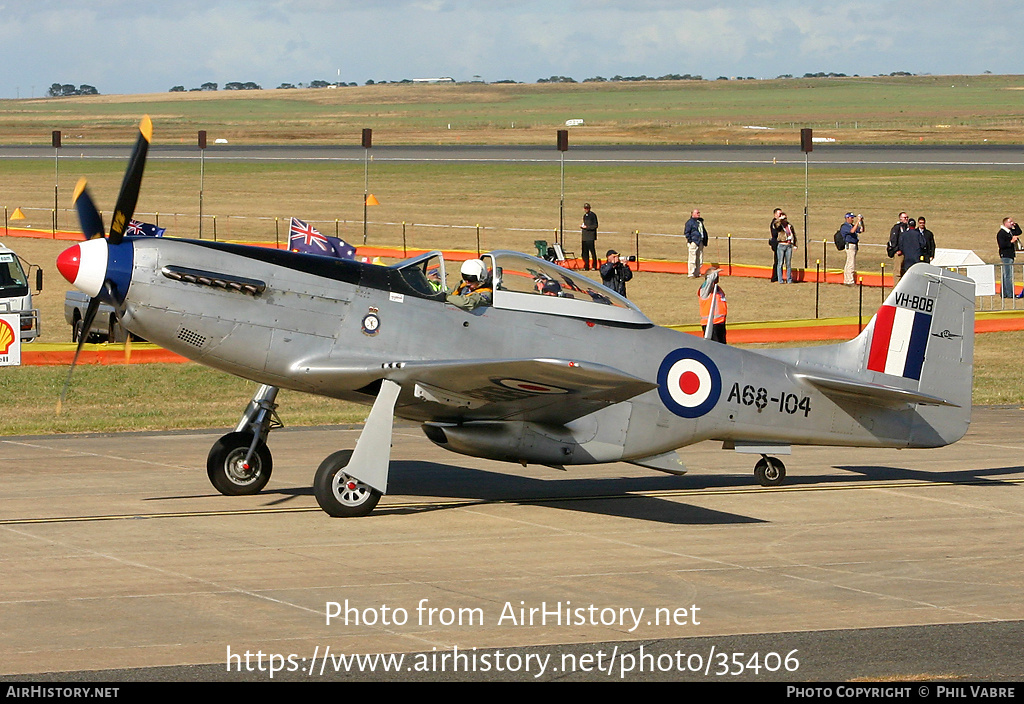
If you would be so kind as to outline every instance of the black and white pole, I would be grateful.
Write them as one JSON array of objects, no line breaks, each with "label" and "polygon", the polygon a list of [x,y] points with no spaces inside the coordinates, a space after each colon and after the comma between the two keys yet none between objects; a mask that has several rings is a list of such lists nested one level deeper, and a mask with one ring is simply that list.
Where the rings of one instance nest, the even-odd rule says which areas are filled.
[{"label": "black and white pole", "polygon": [[206,130],[199,130],[197,142],[200,153],[200,173],[199,196],[199,239],[202,239],[203,223],[204,175],[205,169],[205,151],[207,144],[207,134]]},{"label": "black and white pole", "polygon": [[557,130],[557,148],[560,153],[560,190],[559,223],[559,232],[558,243],[564,247],[564,157],[565,153],[568,149],[568,130]]},{"label": "black and white pole", "polygon": [[364,186],[363,209],[363,244],[367,244],[368,230],[368,215],[367,211],[369,194],[368,187],[368,159],[369,151],[372,147],[372,129],[365,127],[362,131],[362,146],[364,149]]},{"label": "black and white pole", "polygon": [[52,233],[55,235],[57,227],[58,198],[59,168],[59,151],[61,147],[61,130],[53,130],[51,135],[52,145],[55,151],[55,175],[54,198],[54,205],[52,221]]},{"label": "black and white pole", "polygon": [[804,221],[803,225],[804,233],[804,270],[806,271],[808,264],[808,195],[809,191],[808,168],[808,155],[813,149],[813,137],[811,128],[801,128],[801,149],[805,155],[805,188]]}]

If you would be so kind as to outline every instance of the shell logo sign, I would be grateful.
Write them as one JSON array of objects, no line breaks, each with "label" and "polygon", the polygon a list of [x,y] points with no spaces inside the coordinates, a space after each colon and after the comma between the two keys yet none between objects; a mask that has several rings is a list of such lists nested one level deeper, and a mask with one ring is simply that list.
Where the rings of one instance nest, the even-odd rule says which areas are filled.
[{"label": "shell logo sign", "polygon": [[21,365],[21,343],[19,330],[20,326],[20,315],[0,315],[0,366]]}]

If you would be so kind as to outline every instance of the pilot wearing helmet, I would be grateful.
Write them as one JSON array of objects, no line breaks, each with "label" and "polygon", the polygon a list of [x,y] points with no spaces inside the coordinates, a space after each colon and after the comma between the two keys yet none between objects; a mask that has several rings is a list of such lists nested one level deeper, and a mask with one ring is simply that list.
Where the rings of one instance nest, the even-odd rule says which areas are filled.
[{"label": "pilot wearing helmet", "polygon": [[471,259],[464,262],[461,268],[462,281],[456,288],[454,293],[447,295],[446,301],[465,310],[472,310],[478,307],[491,305],[493,292],[489,278],[489,273],[484,262],[479,259]]}]

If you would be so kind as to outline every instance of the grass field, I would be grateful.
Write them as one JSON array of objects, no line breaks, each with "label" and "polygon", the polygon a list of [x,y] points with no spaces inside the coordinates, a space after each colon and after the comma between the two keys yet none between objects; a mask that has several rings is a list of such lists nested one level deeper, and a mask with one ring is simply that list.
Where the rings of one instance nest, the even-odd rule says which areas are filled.
[{"label": "grass field", "polygon": [[[592,202],[601,222],[600,244],[634,254],[638,230],[642,258],[683,259],[682,229],[692,207],[700,207],[714,241],[708,257],[727,262],[731,234],[733,261],[752,264],[766,262],[767,225],[775,205],[785,208],[801,233],[803,229],[804,176],[802,167],[730,167],[567,165],[565,178],[567,243],[574,243],[583,200]],[[408,247],[476,249],[476,224],[481,226],[481,247],[532,251],[534,239],[551,239],[559,224],[559,175],[557,166],[540,164],[410,164],[380,163],[372,165],[370,189],[382,204],[370,209],[370,244],[401,246],[404,227]],[[864,214],[868,225],[860,267],[875,273],[885,258],[882,246],[899,211],[927,215],[940,247],[969,248],[990,261],[996,258],[994,236],[1003,216],[1014,213],[1024,195],[1020,174],[1007,171],[966,171],[818,168],[810,173],[809,234],[818,244],[809,250],[810,261],[835,254],[819,246],[842,222],[842,214],[851,209]],[[291,216],[314,222],[323,232],[334,234],[336,219],[340,236],[361,244],[363,175],[359,164],[208,163],[204,183],[204,237],[211,237],[215,226],[219,239],[272,241]],[[140,219],[157,220],[175,236],[198,236],[198,165],[154,160],[148,168],[138,208]],[[0,173],[0,206],[23,208],[33,229],[49,231],[53,201],[54,164],[42,161],[10,161]],[[123,165],[113,161],[64,159],[58,199],[60,228],[78,229],[70,201],[75,179],[85,176],[100,207],[109,210],[116,197]]]},{"label": "grass field", "polygon": [[[378,86],[334,90],[128,96],[0,102],[0,140],[39,143],[57,125],[66,133],[58,195],[60,228],[78,228],[69,203],[74,180],[84,175],[102,209],[112,207],[124,169],[122,162],[72,158],[74,140],[128,142],[141,111],[154,115],[157,142],[193,141],[196,127],[247,142],[308,142],[357,141],[359,127],[375,127],[375,138],[401,142],[548,142],[566,117],[585,116],[589,127],[573,133],[573,140],[644,143],[784,138],[791,148],[797,129],[843,115],[843,141],[934,141],[1017,141],[1020,77],[984,76],[678,83],[505,86]],[[639,254],[646,259],[685,259],[681,228],[691,208],[700,206],[713,239],[705,260],[768,265],[767,227],[772,207],[781,205],[802,232],[803,168],[753,168],[590,166],[566,166],[566,242],[573,245],[583,200],[591,201],[602,222],[599,248],[634,253],[639,230]],[[372,163],[371,189],[383,204],[371,210],[370,245],[402,246],[414,248],[476,249],[476,224],[481,226],[481,247],[533,252],[533,239],[549,239],[558,225],[559,174],[553,165]],[[0,434],[234,425],[253,389],[251,384],[192,365],[80,368],[63,417],[52,415],[65,371],[54,367],[0,371],[0,393],[18,402],[0,405]],[[882,245],[900,209],[927,216],[940,246],[975,249],[985,260],[994,261],[994,234],[1003,215],[1016,213],[1023,196],[1020,175],[1010,172],[811,168],[809,266],[826,255],[830,269],[839,266],[838,253],[826,242],[848,208],[864,213],[869,226],[858,268],[874,273],[887,263]],[[206,163],[204,237],[212,236],[214,215],[219,239],[270,241],[291,215],[315,222],[322,231],[361,242],[363,175],[361,164]],[[172,235],[194,237],[198,230],[198,163],[151,161],[137,211],[143,219],[159,221]],[[815,286],[778,287],[763,280],[726,279],[732,321],[813,318]],[[1024,338],[1016,332],[980,336],[976,361],[975,403],[1023,403],[1024,389],[1016,354]],[[54,191],[53,161],[7,160],[0,171],[0,207],[24,207],[33,229],[49,230]],[[630,296],[659,324],[696,323],[693,284],[680,277],[640,272],[630,286]],[[65,285],[52,264],[63,242],[8,238],[0,240],[45,269],[46,285],[37,302],[43,313],[43,341],[70,340],[62,312]],[[356,421],[367,411],[324,399],[282,394],[286,424]],[[837,286],[819,288],[821,317],[858,314],[857,292]],[[881,301],[878,289],[866,292],[865,310],[868,316]],[[742,131],[742,124],[777,125],[779,132]]]},{"label": "grass field", "polygon": [[[49,143],[51,129],[62,129],[68,148],[79,142],[119,142],[143,112],[151,114],[167,142],[195,143],[197,129],[207,129],[212,138],[227,138],[233,143],[359,143],[360,129],[371,126],[379,143],[554,144],[553,131],[572,118],[584,118],[586,127],[572,130],[572,143],[741,143],[798,144],[798,129],[808,127],[846,143],[1024,143],[1024,119],[1019,108],[1024,76],[969,76],[862,77],[764,80],[621,82],[570,84],[379,85],[331,89],[232,91],[10,100],[0,101],[0,139],[5,143]],[[770,131],[744,129],[750,125],[775,128]]]}]

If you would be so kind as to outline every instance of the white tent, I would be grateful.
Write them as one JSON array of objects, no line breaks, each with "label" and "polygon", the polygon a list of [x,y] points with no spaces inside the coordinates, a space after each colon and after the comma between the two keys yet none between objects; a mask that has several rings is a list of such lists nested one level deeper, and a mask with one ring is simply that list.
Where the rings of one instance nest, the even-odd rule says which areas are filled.
[{"label": "white tent", "polygon": [[984,264],[985,263],[973,250],[951,249],[937,248],[931,264],[941,267],[953,267]]}]

